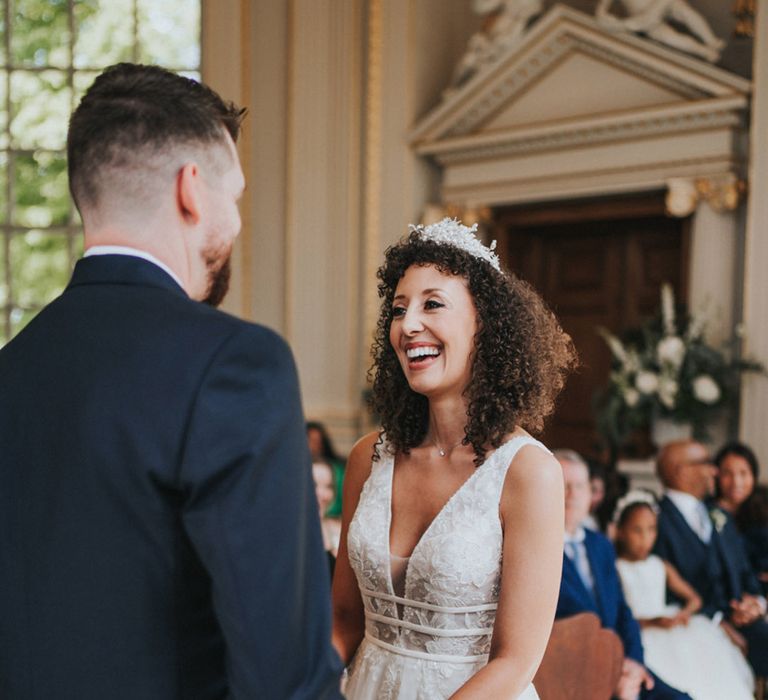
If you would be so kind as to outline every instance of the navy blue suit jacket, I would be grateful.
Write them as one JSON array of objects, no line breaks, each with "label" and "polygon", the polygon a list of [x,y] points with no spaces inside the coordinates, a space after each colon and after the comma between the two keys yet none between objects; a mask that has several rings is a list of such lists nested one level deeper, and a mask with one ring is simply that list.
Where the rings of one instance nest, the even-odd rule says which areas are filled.
[{"label": "navy blue suit jacket", "polygon": [[729,600],[739,598],[745,593],[760,594],[759,583],[748,561],[740,535],[732,520],[724,511],[718,510],[725,524],[719,532],[714,526],[710,543],[706,545],[688,525],[682,514],[666,495],[660,502],[660,512],[658,520],[658,534],[654,550],[660,557],[670,562],[687,582],[695,588],[703,600],[702,612],[710,616],[719,610],[727,614],[730,610]]},{"label": "navy blue suit jacket", "polygon": [[337,698],[341,664],[330,645],[330,611],[327,563],[323,550],[292,352],[275,333],[192,301],[161,268],[138,258],[109,255],[79,261],[69,287],[0,352],[0,696],[5,700],[206,700],[216,698]]},{"label": "navy blue suit jacket", "polygon": [[586,529],[585,545],[590,566],[595,583],[595,598],[587,589],[581,579],[575,566],[567,555],[563,554],[563,569],[556,618],[568,617],[585,611],[596,613],[600,618],[604,627],[614,630],[622,640],[626,656],[635,660],[642,664],[644,660],[639,626],[625,600],[616,566],[614,548],[610,541],[600,533]]}]

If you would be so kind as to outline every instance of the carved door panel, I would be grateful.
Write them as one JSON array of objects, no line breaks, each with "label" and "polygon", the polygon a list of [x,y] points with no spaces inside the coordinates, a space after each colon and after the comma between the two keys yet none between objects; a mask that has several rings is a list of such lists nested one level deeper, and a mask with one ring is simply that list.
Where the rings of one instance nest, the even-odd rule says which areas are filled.
[{"label": "carved door panel", "polygon": [[556,313],[564,329],[571,335],[580,357],[581,368],[570,377],[542,438],[551,447],[569,447],[591,457],[598,456],[598,438],[593,417],[592,404],[595,392],[606,384],[611,364],[610,352],[596,329],[602,326],[617,334],[634,327],[657,311],[661,283],[670,281],[678,298],[685,298],[687,255],[687,223],[664,216],[657,201],[652,199],[646,210],[637,211],[637,199],[632,199],[628,207],[631,218],[625,218],[614,199],[606,206],[599,202],[559,208],[553,204],[550,215],[540,208],[531,217],[531,210],[509,210],[497,212],[495,229],[506,265],[538,290]]}]

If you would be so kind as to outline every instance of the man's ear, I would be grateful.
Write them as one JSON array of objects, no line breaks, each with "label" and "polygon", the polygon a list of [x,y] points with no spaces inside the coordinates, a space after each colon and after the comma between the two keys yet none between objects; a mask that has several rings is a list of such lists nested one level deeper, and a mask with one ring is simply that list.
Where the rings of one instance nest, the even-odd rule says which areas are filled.
[{"label": "man's ear", "polygon": [[194,225],[199,222],[201,215],[200,188],[200,175],[198,166],[194,163],[187,163],[178,171],[176,186],[177,203],[180,214],[186,222]]}]

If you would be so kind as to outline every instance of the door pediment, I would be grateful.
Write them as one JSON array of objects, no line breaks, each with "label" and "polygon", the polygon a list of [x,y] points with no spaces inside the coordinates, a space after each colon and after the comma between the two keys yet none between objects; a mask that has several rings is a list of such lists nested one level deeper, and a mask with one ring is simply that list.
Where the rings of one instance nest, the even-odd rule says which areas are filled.
[{"label": "door pediment", "polygon": [[491,65],[487,65],[417,122],[409,137],[416,153],[435,159],[442,167],[442,199],[453,204],[490,205],[665,188],[671,178],[705,177],[740,171],[743,160],[742,146],[751,82],[710,64],[671,49],[649,39],[607,29],[590,16],[558,4]]},{"label": "door pediment", "polygon": [[671,106],[689,98],[682,91],[655,81],[649,77],[630,72],[623,67],[609,63],[594,55],[577,48],[568,53],[557,65],[541,76],[512,100],[487,117],[477,128],[477,133],[488,133],[549,123],[554,123],[600,115],[621,114],[654,107]]},{"label": "door pediment", "polygon": [[588,15],[557,4],[515,45],[493,64],[486,67],[422,118],[411,132],[411,141],[419,147],[442,140],[550,123],[656,108],[709,99],[748,95],[750,88],[748,81],[709,64],[634,35],[609,31]]}]

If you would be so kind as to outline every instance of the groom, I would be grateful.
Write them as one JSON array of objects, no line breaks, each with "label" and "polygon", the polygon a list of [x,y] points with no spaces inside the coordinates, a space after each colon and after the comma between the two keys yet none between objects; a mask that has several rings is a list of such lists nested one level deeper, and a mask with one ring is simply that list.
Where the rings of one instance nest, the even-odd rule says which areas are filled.
[{"label": "groom", "polygon": [[5,700],[111,700],[300,699],[339,698],[340,662],[331,647],[329,592],[296,375],[290,349],[276,334],[213,309],[226,292],[230,252],[241,225],[237,205],[245,185],[234,144],[243,112],[206,87],[156,67],[119,64],[99,75],[72,116],[68,137],[70,187],[84,224],[86,252],[65,291],[0,352],[0,696]]}]

